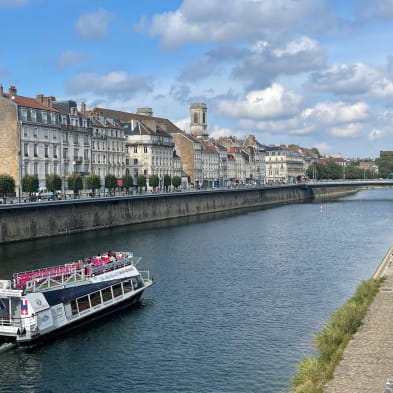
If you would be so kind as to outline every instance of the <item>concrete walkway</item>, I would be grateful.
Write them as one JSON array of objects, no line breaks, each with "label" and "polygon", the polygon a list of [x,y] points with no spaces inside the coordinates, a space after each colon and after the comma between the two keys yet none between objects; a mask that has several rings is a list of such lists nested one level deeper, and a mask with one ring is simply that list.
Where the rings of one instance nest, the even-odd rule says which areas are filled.
[{"label": "concrete walkway", "polygon": [[[345,350],[343,358],[335,371],[333,379],[326,385],[324,393],[393,393],[393,270],[392,247],[376,272],[377,275],[386,277],[386,281],[382,284],[379,292],[376,296],[360,328]],[[392,381],[392,386],[390,389],[390,381]]]}]

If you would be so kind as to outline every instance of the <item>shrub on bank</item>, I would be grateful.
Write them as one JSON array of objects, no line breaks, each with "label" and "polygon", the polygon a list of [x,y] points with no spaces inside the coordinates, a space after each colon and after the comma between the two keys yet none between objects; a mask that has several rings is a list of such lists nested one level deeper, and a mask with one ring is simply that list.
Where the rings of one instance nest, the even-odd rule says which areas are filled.
[{"label": "shrub on bank", "polygon": [[348,343],[361,324],[369,306],[377,293],[380,285],[383,279],[376,280],[371,279],[363,281],[357,289],[353,297],[351,298],[333,314],[329,322],[324,326],[323,330],[315,335],[314,340],[314,344],[318,351],[318,356],[311,356],[304,359],[299,363],[297,373],[292,380],[292,392],[297,393],[322,393],[325,385],[333,376],[334,370],[341,359],[345,348]]}]

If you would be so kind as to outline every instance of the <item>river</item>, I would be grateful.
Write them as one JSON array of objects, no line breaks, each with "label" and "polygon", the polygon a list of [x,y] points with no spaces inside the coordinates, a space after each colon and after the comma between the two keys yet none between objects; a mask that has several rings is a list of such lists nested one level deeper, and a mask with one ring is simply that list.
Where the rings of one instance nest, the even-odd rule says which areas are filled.
[{"label": "river", "polygon": [[140,267],[151,271],[157,284],[145,292],[142,304],[138,307],[119,313],[41,346],[27,349],[8,345],[0,347],[0,392],[59,393],[83,392],[194,393],[245,392],[276,393],[286,391],[300,359],[313,352],[312,337],[329,318],[330,314],[350,297],[361,281],[370,277],[392,243],[393,215],[389,212],[393,204],[393,189],[378,189],[364,191],[323,205],[315,204],[293,204],[270,209],[208,216],[144,225],[136,225],[69,236],[4,245],[0,248],[0,277],[7,278],[14,272],[59,264],[85,256],[91,256],[110,249],[130,250],[143,258]]}]

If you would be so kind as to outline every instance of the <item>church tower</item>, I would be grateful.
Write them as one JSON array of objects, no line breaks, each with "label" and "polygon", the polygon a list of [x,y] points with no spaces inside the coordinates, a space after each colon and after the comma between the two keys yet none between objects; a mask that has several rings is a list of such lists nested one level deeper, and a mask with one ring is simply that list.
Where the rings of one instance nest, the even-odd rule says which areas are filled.
[{"label": "church tower", "polygon": [[198,137],[208,137],[207,124],[207,108],[206,104],[202,103],[194,103],[190,105],[190,113],[191,117],[190,132],[194,135]]}]

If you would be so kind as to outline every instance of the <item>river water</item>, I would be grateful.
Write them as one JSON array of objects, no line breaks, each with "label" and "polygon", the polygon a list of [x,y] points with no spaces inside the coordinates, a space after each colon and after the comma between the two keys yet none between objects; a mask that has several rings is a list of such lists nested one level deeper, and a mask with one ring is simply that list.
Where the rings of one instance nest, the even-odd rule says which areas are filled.
[{"label": "river water", "polygon": [[370,277],[393,242],[392,230],[393,226],[393,190],[366,190],[334,202],[319,204],[288,205],[271,209],[201,217],[155,224],[134,226],[2,246],[0,250],[0,277],[7,278],[12,272],[59,264],[81,257],[94,255],[110,249],[133,250],[135,255],[142,256],[141,268],[150,270],[156,282],[145,294],[140,306],[107,318],[39,347],[25,349],[7,345],[0,347],[0,392],[58,393],[131,392],[167,393],[244,392],[276,393],[286,391],[300,359],[313,352],[312,337],[335,310],[351,296],[361,281]]}]

